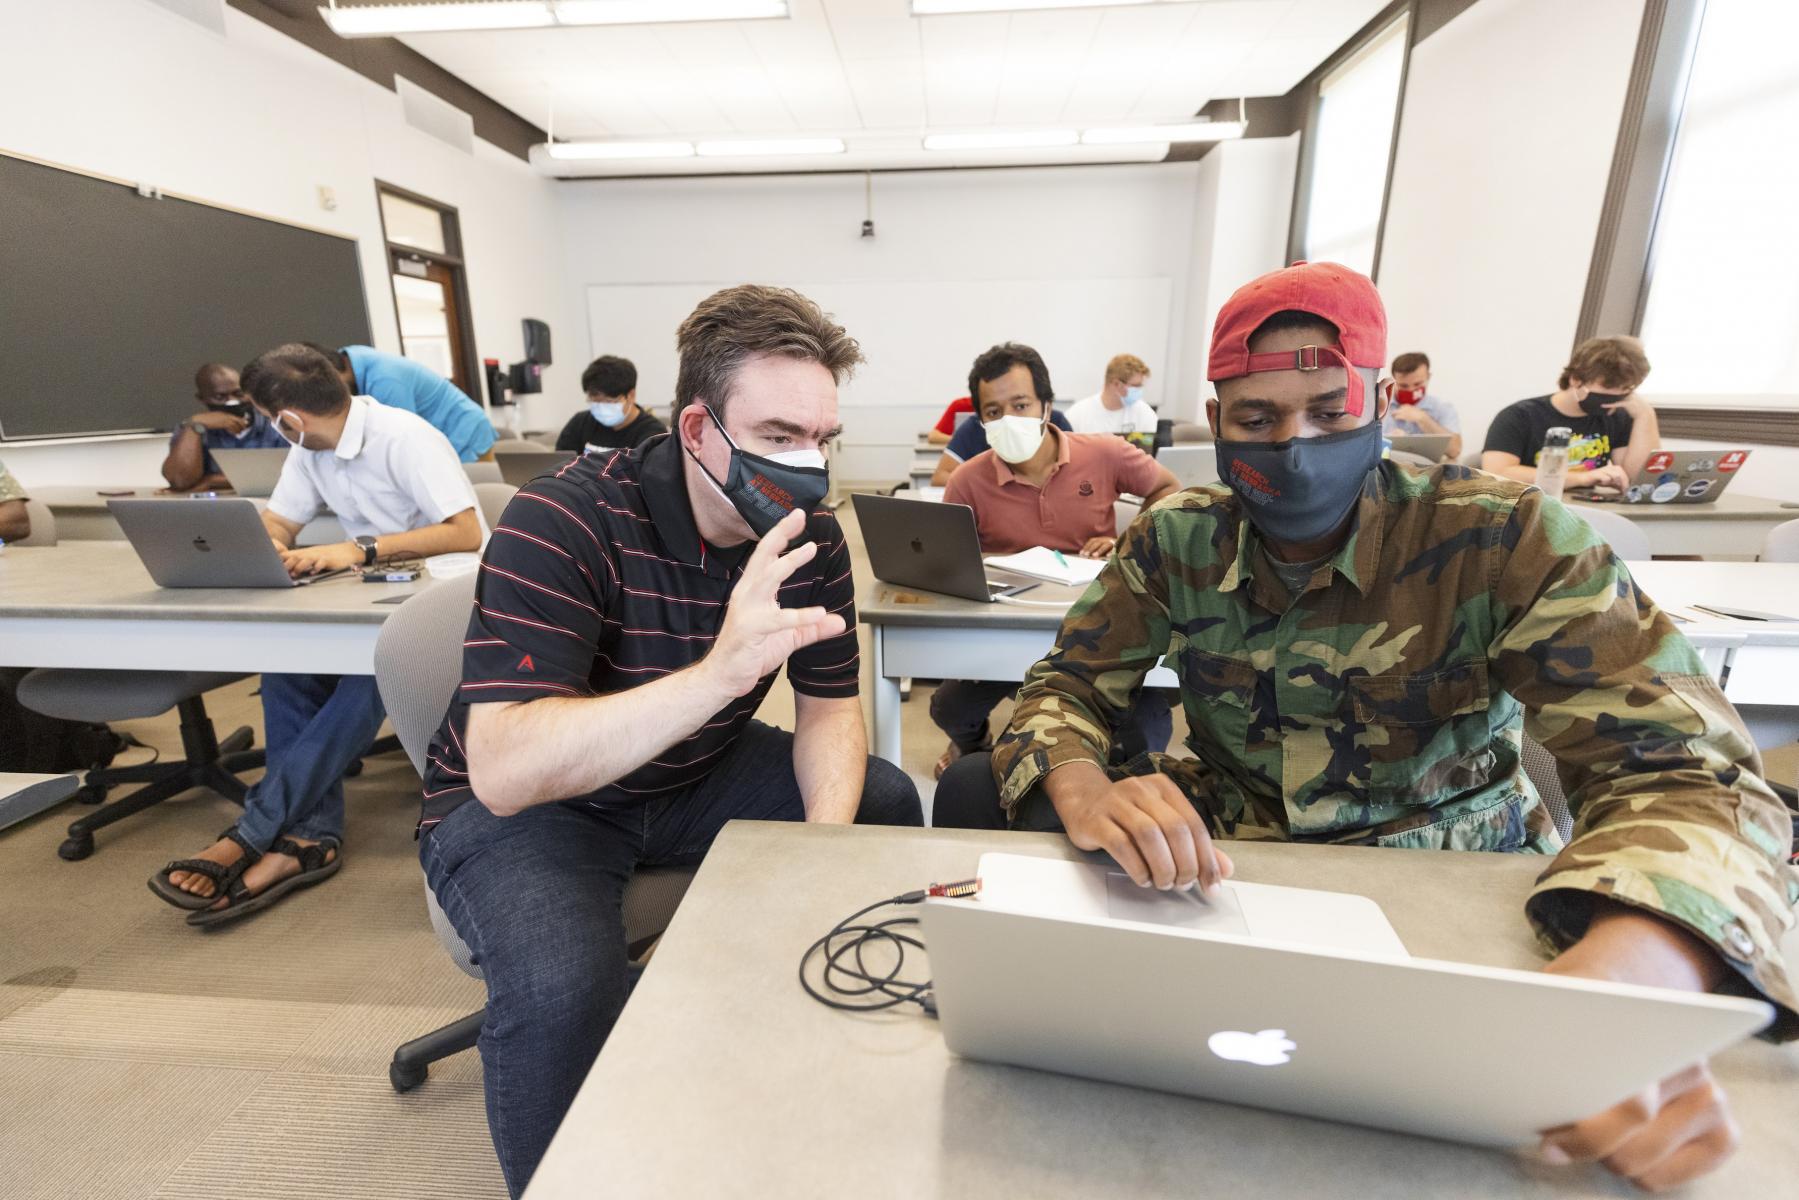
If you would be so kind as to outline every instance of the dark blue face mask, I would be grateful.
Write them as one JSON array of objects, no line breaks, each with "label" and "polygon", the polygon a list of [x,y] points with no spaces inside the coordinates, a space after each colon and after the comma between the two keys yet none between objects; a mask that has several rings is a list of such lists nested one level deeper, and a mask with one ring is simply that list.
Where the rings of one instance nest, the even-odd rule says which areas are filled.
[{"label": "dark blue face mask", "polygon": [[743,451],[725,430],[718,416],[708,405],[705,410],[732,450],[725,480],[721,481],[712,475],[691,451],[687,451],[712,485],[731,504],[759,540],[796,508],[809,512],[829,494],[829,476],[822,453],[816,449],[791,451],[770,458]]},{"label": "dark blue face mask", "polygon": [[1380,422],[1373,422],[1345,432],[1273,443],[1217,440],[1215,450],[1220,479],[1236,493],[1250,522],[1269,540],[1294,544],[1308,543],[1327,536],[1341,525],[1359,498],[1368,473],[1378,465],[1383,450]]}]

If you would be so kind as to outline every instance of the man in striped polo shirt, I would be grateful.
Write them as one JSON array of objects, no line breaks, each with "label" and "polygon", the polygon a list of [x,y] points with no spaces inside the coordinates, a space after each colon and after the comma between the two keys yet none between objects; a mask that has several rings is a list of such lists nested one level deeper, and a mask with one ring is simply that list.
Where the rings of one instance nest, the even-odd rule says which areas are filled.
[{"label": "man in striped polo shirt", "polygon": [[[725,821],[738,818],[921,825],[920,801],[907,775],[865,751],[850,557],[834,515],[819,507],[827,484],[821,447],[838,433],[837,385],[862,358],[855,340],[795,291],[744,285],[708,297],[680,327],[675,430],[631,450],[585,456],[525,487],[511,503],[487,547],[465,644],[463,680],[431,748],[421,822],[421,862],[442,908],[482,965],[489,997],[480,1043],[491,1133],[511,1192],[521,1193],[625,1001],[627,964],[620,905],[623,889],[637,865],[697,863]],[[782,666],[797,695],[793,734],[751,719]]]}]

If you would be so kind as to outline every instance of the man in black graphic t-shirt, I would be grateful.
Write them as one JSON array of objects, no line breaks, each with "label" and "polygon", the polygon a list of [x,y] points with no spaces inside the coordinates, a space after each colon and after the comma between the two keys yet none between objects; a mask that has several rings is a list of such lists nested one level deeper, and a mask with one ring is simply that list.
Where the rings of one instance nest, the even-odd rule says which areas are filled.
[{"label": "man in black graphic t-shirt", "polygon": [[[858,694],[859,667],[851,565],[842,530],[827,508],[823,446],[838,434],[837,384],[862,357],[854,340],[797,292],[745,285],[709,297],[680,327],[675,430],[637,449],[589,453],[522,488],[487,545],[465,640],[462,681],[430,750],[420,825],[420,857],[435,897],[481,965],[489,996],[479,1043],[491,1132],[510,1191],[522,1193],[625,1001],[627,963],[620,898],[639,864],[695,864],[732,818],[922,825],[917,790],[897,766],[869,757]],[[793,733],[754,721],[760,702],[783,668],[796,696]]]},{"label": "man in black graphic t-shirt", "polygon": [[1489,427],[1482,455],[1482,469],[1526,482],[1535,482],[1537,461],[1550,428],[1564,426],[1571,430],[1566,488],[1606,486],[1622,491],[1653,451],[1659,448],[1659,427],[1653,409],[1635,393],[1651,369],[1639,340],[1627,337],[1605,337],[1583,341],[1561,374],[1556,393],[1515,402],[1499,413]]}]

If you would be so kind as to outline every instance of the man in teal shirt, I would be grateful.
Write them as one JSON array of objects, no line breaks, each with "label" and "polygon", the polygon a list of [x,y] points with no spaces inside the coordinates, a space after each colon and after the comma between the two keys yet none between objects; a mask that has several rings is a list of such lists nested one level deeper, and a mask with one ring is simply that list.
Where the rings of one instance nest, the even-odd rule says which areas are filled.
[{"label": "man in teal shirt", "polygon": [[416,414],[443,433],[464,463],[488,458],[496,437],[492,424],[481,407],[446,378],[412,360],[362,345],[351,345],[334,352],[324,351],[336,364],[352,394],[368,395],[380,403]]}]

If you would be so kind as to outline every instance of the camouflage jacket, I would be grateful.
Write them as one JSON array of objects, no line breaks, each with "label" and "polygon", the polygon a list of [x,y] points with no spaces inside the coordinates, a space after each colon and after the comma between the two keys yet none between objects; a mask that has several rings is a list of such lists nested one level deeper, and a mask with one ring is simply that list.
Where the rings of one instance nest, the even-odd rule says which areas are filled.
[{"label": "camouflage jacket", "polygon": [[[1223,837],[1555,854],[1527,901],[1527,913],[1548,950],[1566,947],[1584,929],[1592,893],[1662,915],[1697,933],[1779,1009],[1776,1036],[1799,1036],[1798,1003],[1778,946],[1799,896],[1799,876],[1784,862],[1792,831],[1786,811],[1760,777],[1760,759],[1739,718],[1687,642],[1588,526],[1536,489],[1454,465],[1419,471],[1382,464],[1363,491],[1353,535],[1293,598],[1264,559],[1261,540],[1224,487],[1188,490],[1158,504],[1132,524],[1100,577],[1069,612],[1054,650],[1029,672],[992,761],[1009,812],[1050,770],[1070,761],[1106,762],[1111,726],[1158,659],[1179,674],[1193,757],[1156,760]],[[1553,752],[1576,824],[1566,846],[1520,766],[1521,730]]]}]

